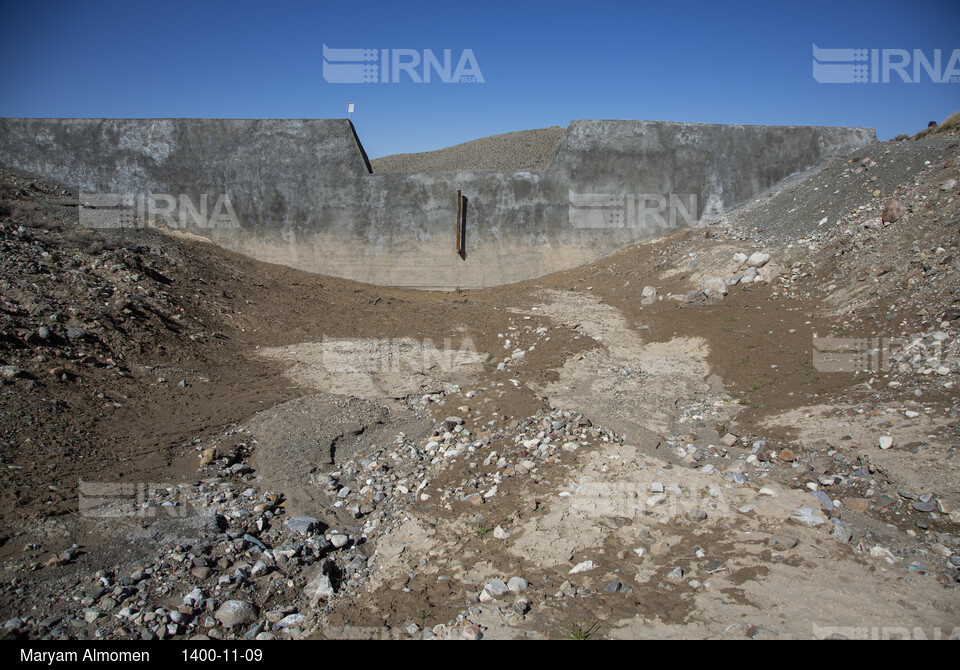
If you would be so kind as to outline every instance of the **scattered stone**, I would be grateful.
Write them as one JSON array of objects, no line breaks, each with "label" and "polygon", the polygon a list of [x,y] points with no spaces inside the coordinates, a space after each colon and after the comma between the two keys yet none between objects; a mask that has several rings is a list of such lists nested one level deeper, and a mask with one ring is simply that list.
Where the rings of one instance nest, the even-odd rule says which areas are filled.
[{"label": "scattered stone", "polygon": [[195,588],[183,598],[183,605],[189,607],[199,607],[205,601],[205,597],[201,589],[199,587]]},{"label": "scattered stone", "polygon": [[320,525],[319,519],[311,517],[302,517],[293,517],[287,520],[286,524],[289,529],[294,532],[306,534],[310,533],[317,529]]},{"label": "scattered stone", "polygon": [[275,629],[283,629],[295,626],[298,626],[306,620],[306,616],[299,613],[294,613],[286,616],[279,620],[275,625]]},{"label": "scattered stone", "polygon": [[841,542],[846,543],[851,542],[853,535],[852,529],[845,523],[839,519],[833,518],[831,520],[833,524],[833,528],[831,535]]},{"label": "scattered stone", "polygon": [[715,277],[707,280],[702,284],[702,291],[707,298],[714,299],[722,298],[727,295],[728,291],[726,280],[719,277]]},{"label": "scattered stone", "polygon": [[212,571],[209,567],[203,566],[192,567],[190,573],[199,579],[204,580],[209,578],[212,573]]},{"label": "scattered stone", "polygon": [[482,637],[482,633],[478,625],[470,624],[461,628],[460,637],[465,640],[480,640]]},{"label": "scattered stone", "polygon": [[833,511],[835,507],[833,500],[824,491],[816,490],[808,493],[820,502],[822,509],[829,511]]},{"label": "scattered stone", "polygon": [[897,200],[889,200],[884,206],[881,215],[882,221],[886,223],[896,223],[904,216],[905,210],[902,204]]},{"label": "scattered stone", "polygon": [[596,567],[591,559],[580,563],[579,563],[570,570],[568,574],[577,574],[591,570],[592,570]]},{"label": "scattered stone", "polygon": [[871,503],[870,499],[862,498],[846,498],[842,500],[845,507],[858,514],[864,514],[869,510]]},{"label": "scattered stone", "polygon": [[657,289],[652,286],[644,286],[641,296],[641,305],[649,305],[655,303],[657,300]]},{"label": "scattered stone", "polygon": [[869,553],[872,558],[881,558],[885,560],[889,563],[895,563],[897,559],[889,549],[877,545],[871,548]]},{"label": "scattered stone", "polygon": [[789,517],[791,521],[809,527],[816,527],[821,525],[826,522],[824,518],[815,514],[813,509],[805,507],[793,511]]},{"label": "scattered stone", "polygon": [[20,368],[16,366],[12,365],[4,365],[0,367],[0,375],[5,379],[13,379],[21,376],[22,372]]},{"label": "scattered stone", "polygon": [[499,598],[511,590],[506,583],[505,583],[500,579],[493,579],[486,583],[483,590],[491,597],[495,599]]},{"label": "scattered stone", "polygon": [[308,582],[304,592],[312,607],[316,607],[319,601],[329,601],[334,597],[335,593],[334,587],[327,572],[321,567]]},{"label": "scattered stone", "polygon": [[739,438],[735,435],[731,433],[728,433],[721,438],[720,442],[723,446],[730,447],[734,446],[737,442]]},{"label": "scattered stone", "polygon": [[777,551],[784,551],[792,549],[798,545],[799,539],[792,536],[780,535],[782,536],[773,536],[767,539],[766,542],[767,546]]},{"label": "scattered stone", "polygon": [[809,254],[809,250],[804,246],[795,245],[786,250],[782,258],[782,263],[788,268],[805,259]]},{"label": "scattered stone", "polygon": [[217,457],[217,450],[214,448],[206,448],[201,452],[200,463],[200,467],[205,467],[213,463],[213,462]]},{"label": "scattered stone", "polygon": [[513,576],[507,582],[507,586],[510,591],[518,594],[523,592],[529,587],[527,582],[523,577]]},{"label": "scattered stone", "polygon": [[231,629],[236,626],[256,621],[257,615],[256,610],[252,604],[246,601],[236,600],[228,600],[221,605],[213,616],[226,627]]}]

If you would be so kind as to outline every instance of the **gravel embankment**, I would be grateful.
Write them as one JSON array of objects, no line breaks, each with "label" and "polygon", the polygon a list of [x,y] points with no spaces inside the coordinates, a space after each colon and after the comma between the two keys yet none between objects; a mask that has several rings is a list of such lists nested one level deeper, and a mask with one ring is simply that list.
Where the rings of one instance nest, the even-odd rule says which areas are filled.
[{"label": "gravel embankment", "polygon": [[543,170],[565,130],[557,125],[548,128],[520,131],[486,137],[431,152],[400,154],[392,155],[372,160],[371,165],[374,173],[443,171],[450,170]]}]

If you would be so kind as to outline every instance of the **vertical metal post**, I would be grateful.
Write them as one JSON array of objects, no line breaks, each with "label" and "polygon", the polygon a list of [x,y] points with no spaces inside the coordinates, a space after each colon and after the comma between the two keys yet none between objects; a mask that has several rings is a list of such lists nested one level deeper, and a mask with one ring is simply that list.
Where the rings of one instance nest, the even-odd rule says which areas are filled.
[{"label": "vertical metal post", "polygon": [[462,223],[462,191],[457,189],[457,207],[456,230],[456,254],[463,254]]}]

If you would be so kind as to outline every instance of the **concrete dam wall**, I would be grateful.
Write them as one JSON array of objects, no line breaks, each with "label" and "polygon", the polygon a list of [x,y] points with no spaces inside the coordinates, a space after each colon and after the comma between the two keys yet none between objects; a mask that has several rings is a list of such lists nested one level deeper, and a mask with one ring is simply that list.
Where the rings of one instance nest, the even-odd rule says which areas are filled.
[{"label": "concrete dam wall", "polygon": [[383,285],[446,289],[492,286],[529,279],[586,263],[614,250],[708,219],[711,215],[749,200],[789,176],[876,141],[875,131],[865,128],[753,126],[636,121],[572,121],[543,171],[483,170],[374,174],[352,124],[344,119],[272,120],[174,119],[0,119],[0,165],[81,189],[80,224],[98,227],[142,225],[146,219],[201,235],[224,247],[263,260],[319,273]]}]

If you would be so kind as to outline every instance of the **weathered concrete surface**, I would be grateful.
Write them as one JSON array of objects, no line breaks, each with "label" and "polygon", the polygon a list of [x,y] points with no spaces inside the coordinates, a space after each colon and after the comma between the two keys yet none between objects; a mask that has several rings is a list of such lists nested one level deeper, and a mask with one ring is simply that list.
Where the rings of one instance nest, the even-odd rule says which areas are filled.
[{"label": "weathered concrete surface", "polygon": [[[206,193],[211,209],[220,195],[227,194],[238,224],[211,227],[187,217],[174,223],[224,246],[259,259],[376,284],[442,288],[490,286],[533,278],[588,262],[604,254],[696,220],[707,206],[729,208],[752,198],[784,178],[876,140],[873,130],[860,128],[736,126],[639,121],[573,121],[544,171],[468,171],[404,174],[370,174],[368,160],[349,120],[232,120],[198,119],[115,120],[0,119],[0,164],[97,193],[140,194],[181,194],[199,211]],[[456,190],[464,192],[466,212],[466,255],[455,253]]]},{"label": "weathered concrete surface", "polygon": [[571,122],[546,170],[552,179],[568,183],[571,189],[580,192],[669,194],[700,193],[702,206],[709,194],[717,194],[727,206],[742,203],[792,174],[817,165],[827,158],[876,141],[875,131],[865,128],[729,125],[651,121],[611,121],[582,120]]}]

